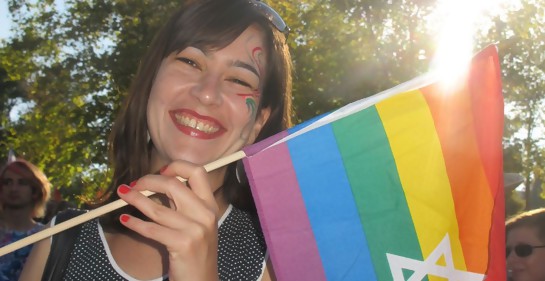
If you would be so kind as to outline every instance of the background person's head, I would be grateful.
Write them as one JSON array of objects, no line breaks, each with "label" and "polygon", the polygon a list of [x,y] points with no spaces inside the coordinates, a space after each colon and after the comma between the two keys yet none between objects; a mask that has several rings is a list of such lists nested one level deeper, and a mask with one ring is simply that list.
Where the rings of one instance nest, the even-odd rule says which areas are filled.
[{"label": "background person's head", "polygon": [[545,279],[545,208],[541,208],[522,213],[507,220],[506,225],[506,241],[507,269],[513,281],[541,281]]},{"label": "background person's head", "polygon": [[50,193],[50,184],[44,173],[38,167],[23,159],[19,158],[15,161],[7,164],[0,170],[0,201],[3,210],[10,209],[16,210],[30,207],[32,211],[32,217],[37,218],[44,215],[45,204],[49,197]]},{"label": "background person's head", "polygon": [[[202,1],[189,1],[179,10],[175,12],[156,36],[140,65],[124,105],[113,127],[110,139],[110,156],[114,166],[114,175],[110,191],[122,183],[126,184],[152,171],[151,154],[155,148],[153,143],[161,137],[152,134],[150,141],[149,127],[148,104],[151,92],[162,64],[166,59],[190,47],[198,49],[205,53],[212,53],[223,49],[231,44],[251,26],[257,27],[263,34],[265,68],[263,77],[260,77],[260,97],[256,117],[260,116],[262,109],[267,108],[270,114],[254,141],[261,140],[291,126],[290,114],[291,102],[291,60],[286,42],[286,34],[271,22],[260,7],[264,4],[259,1],[237,0],[206,0]],[[225,188],[223,191],[229,202],[236,201],[240,190],[235,182],[234,165],[230,165],[226,174],[226,186],[237,186]],[[108,201],[117,199],[115,192],[110,192],[111,196]]]}]

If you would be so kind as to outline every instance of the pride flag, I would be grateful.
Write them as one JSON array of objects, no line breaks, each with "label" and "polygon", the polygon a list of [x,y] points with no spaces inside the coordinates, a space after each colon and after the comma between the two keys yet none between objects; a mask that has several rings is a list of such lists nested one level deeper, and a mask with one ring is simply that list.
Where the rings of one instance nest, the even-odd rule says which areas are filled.
[{"label": "pride flag", "polygon": [[467,77],[454,87],[446,88],[439,82],[413,88],[409,83],[347,106],[318,119],[295,127],[245,149],[244,166],[249,179],[275,274],[278,280],[316,281],[325,280],[498,280],[505,281],[504,210],[502,155],[503,102],[501,90],[499,62],[495,45],[483,50],[473,58]]}]

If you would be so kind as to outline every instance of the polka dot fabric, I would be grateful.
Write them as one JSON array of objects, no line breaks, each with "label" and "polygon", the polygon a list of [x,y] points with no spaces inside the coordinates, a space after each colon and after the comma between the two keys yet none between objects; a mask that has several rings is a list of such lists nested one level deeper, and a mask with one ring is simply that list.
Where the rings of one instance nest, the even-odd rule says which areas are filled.
[{"label": "polka dot fabric", "polygon": [[262,233],[254,226],[249,214],[233,207],[231,212],[219,228],[219,235],[218,264],[220,280],[258,280],[262,274],[265,258],[266,247]]},{"label": "polka dot fabric", "polygon": [[[218,264],[220,280],[224,281],[245,280],[260,280],[264,266],[266,248],[262,233],[253,225],[250,215],[229,205],[229,207],[219,228]],[[110,263],[102,230],[99,226],[98,220],[94,220],[84,224],[76,240],[63,280],[69,281],[74,280],[138,280],[132,278]]]},{"label": "polka dot fabric", "polygon": [[71,255],[65,275],[64,280],[68,281],[75,280],[110,280],[114,281],[119,280],[127,280],[120,275],[114,268],[109,261],[107,253],[98,226],[98,220],[94,220],[85,224],[84,224],[78,237],[75,243],[74,249]]}]

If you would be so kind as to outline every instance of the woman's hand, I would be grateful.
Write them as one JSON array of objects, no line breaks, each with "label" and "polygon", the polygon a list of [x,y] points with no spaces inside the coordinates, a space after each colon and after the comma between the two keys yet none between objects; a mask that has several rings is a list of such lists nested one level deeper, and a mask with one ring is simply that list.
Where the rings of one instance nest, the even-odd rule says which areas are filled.
[{"label": "woman's hand", "polygon": [[[121,222],[127,227],[143,236],[154,240],[166,246],[169,254],[169,280],[218,280],[217,259],[218,242],[217,225],[219,210],[204,168],[182,161],[175,161],[161,171],[161,175],[147,175],[132,184],[132,189],[126,186],[120,186],[117,191],[121,199],[134,206],[152,221],[144,221],[128,215],[121,215]],[[170,208],[157,203],[137,192],[147,190],[166,195],[171,204]],[[178,180],[176,176],[188,179],[187,184]]]}]

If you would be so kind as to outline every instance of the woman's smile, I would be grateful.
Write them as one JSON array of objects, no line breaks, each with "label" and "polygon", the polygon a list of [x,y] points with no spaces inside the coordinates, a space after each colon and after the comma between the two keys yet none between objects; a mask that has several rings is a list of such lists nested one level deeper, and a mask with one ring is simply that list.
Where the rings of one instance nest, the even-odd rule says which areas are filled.
[{"label": "woman's smile", "polygon": [[183,133],[190,136],[203,139],[212,139],[218,137],[226,132],[226,129],[220,124],[218,120],[207,116],[203,116],[191,110],[187,109],[179,109],[177,110],[170,110],[169,113],[176,127]]}]

